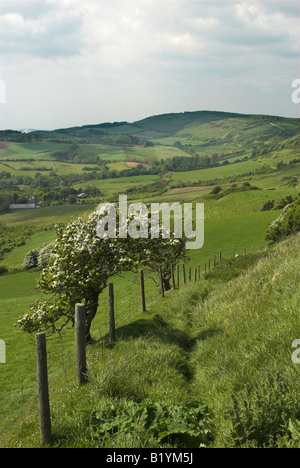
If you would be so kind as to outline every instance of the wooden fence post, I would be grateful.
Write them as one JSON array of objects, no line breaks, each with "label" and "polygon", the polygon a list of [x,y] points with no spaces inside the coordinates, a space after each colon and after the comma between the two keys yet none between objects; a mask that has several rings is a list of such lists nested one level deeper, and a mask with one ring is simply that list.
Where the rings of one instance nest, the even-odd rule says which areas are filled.
[{"label": "wooden fence post", "polygon": [[165,294],[164,296],[164,288],[163,277],[162,268],[163,267],[159,266],[159,275],[160,279],[161,291],[162,298],[164,298]]},{"label": "wooden fence post", "polygon": [[114,287],[112,283],[110,283],[109,286],[109,313],[110,333],[110,342],[114,342],[116,341],[115,336],[115,320],[114,301]]},{"label": "wooden fence post", "polygon": [[180,281],[179,268],[179,264],[177,264],[177,273],[176,271],[177,279],[177,287],[179,290],[180,285]]},{"label": "wooden fence post", "polygon": [[194,279],[196,283],[197,280],[197,267],[195,267],[194,272]]},{"label": "wooden fence post", "polygon": [[192,273],[190,272],[192,272],[192,268],[190,266],[189,269],[189,282],[191,282],[191,277]]},{"label": "wooden fence post", "polygon": [[221,263],[222,259],[222,253],[220,250],[219,255],[219,260]]},{"label": "wooden fence post", "polygon": [[172,285],[174,291],[176,287],[175,282],[174,266],[175,265],[171,264],[171,271]]},{"label": "wooden fence post", "polygon": [[141,287],[141,291],[142,307],[142,311],[145,312],[146,310],[145,292],[144,274],[144,272],[142,269],[140,272]]},{"label": "wooden fence post", "polygon": [[40,432],[40,440],[42,445],[51,444],[51,422],[50,409],[49,394],[48,379],[47,360],[46,337],[46,333],[37,333],[36,336],[36,356],[37,370],[38,392],[39,410]]},{"label": "wooden fence post", "polygon": [[200,264],[198,267],[198,278],[200,281],[201,276],[200,275]]},{"label": "wooden fence post", "polygon": [[85,304],[76,304],[75,309],[75,336],[76,358],[76,365],[77,381],[78,385],[82,385],[87,382],[87,376],[86,353],[86,334],[85,311]]},{"label": "wooden fence post", "polygon": [[182,264],[183,276],[183,281],[185,285],[186,283],[186,277],[185,264]]},{"label": "wooden fence post", "polygon": [[209,258],[208,263],[208,269],[210,272],[211,266],[211,261]]}]

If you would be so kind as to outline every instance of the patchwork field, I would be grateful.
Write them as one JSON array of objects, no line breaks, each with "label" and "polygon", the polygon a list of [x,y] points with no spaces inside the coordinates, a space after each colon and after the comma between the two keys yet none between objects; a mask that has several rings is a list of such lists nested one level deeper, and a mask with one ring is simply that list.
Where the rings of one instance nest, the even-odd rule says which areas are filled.
[{"label": "patchwork field", "polygon": [[[278,383],[280,404],[290,417],[300,418],[294,407],[294,395],[288,382],[296,384],[298,368],[292,367],[290,357],[291,326],[296,339],[299,323],[297,312],[297,295],[299,238],[291,239],[279,247],[269,246],[265,236],[268,227],[280,214],[284,206],[300,193],[300,155],[299,120],[267,116],[254,116],[208,112],[195,112],[151,117],[135,123],[105,124],[29,134],[0,134],[0,231],[1,235],[0,282],[0,339],[6,341],[7,363],[0,365],[0,447],[39,447],[38,411],[36,401],[36,386],[34,337],[14,327],[16,322],[41,295],[36,283],[41,273],[40,267],[24,271],[22,262],[29,251],[51,243],[55,238],[55,225],[65,226],[79,217],[85,218],[103,201],[118,201],[119,194],[127,194],[129,202],[203,203],[205,215],[205,240],[202,249],[188,251],[185,263],[187,271],[200,267],[201,281],[183,286],[180,275],[180,290],[167,292],[165,302],[161,300],[158,274],[145,270],[147,313],[141,314],[139,272],[125,272],[114,278],[117,344],[109,344],[108,290],[104,289],[91,330],[94,341],[88,348],[88,359],[94,380],[81,390],[75,384],[74,335],[72,327],[49,343],[49,375],[55,445],[59,447],[189,447],[191,442],[162,441],[137,423],[134,432],[107,432],[105,439],[95,421],[104,415],[109,420],[108,408],[121,421],[129,407],[140,412],[140,405],[149,404],[154,412],[153,401],[173,408],[179,406],[182,421],[191,401],[204,402],[213,416],[210,424],[203,408],[203,424],[212,438],[203,442],[208,446],[235,446],[259,443],[251,433],[241,441],[232,428],[238,413],[228,416],[227,408],[232,408],[229,395],[236,390],[240,406],[248,380],[253,387],[260,380],[260,401],[252,392],[249,402],[250,423],[262,434],[271,434],[268,412],[283,428],[284,435],[276,433],[276,446],[292,443],[286,424],[274,414],[274,406],[267,408],[263,388],[273,401],[272,387],[266,376],[266,369],[279,369],[285,381]],[[8,210],[9,203],[33,196],[41,208],[33,210]],[[204,276],[205,264],[214,263],[215,257],[217,266]],[[246,415],[240,410],[243,430],[247,432]],[[268,350],[263,360],[265,367],[259,364],[263,349]],[[283,402],[284,384],[290,400]],[[283,282],[275,291],[278,273]],[[260,316],[263,323],[271,328],[259,328]],[[77,196],[86,191],[87,198],[83,200]],[[222,252],[223,267],[217,263]],[[237,349],[243,350],[239,362]],[[262,443],[270,447],[270,438]]]}]

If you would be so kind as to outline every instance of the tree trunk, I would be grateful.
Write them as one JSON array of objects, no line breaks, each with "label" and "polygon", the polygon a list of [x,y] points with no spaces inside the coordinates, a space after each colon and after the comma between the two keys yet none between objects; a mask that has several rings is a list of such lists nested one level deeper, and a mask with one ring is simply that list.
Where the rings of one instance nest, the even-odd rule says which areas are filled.
[{"label": "tree trunk", "polygon": [[93,320],[96,315],[98,307],[98,302],[100,291],[97,290],[90,293],[89,297],[86,301],[86,340],[87,344],[91,342],[92,338],[90,333],[91,325]]},{"label": "tree trunk", "polygon": [[171,278],[171,274],[169,270],[165,271],[163,271],[163,279],[164,289],[165,291],[169,291],[171,288],[170,282]]}]

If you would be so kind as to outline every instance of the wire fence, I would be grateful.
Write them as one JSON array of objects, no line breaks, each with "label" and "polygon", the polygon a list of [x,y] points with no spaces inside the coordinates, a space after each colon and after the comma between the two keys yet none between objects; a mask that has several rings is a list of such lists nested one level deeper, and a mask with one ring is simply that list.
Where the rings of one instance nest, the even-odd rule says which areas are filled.
[{"label": "wire fence", "polygon": [[[116,332],[142,315],[144,311],[148,312],[153,310],[156,303],[163,300],[163,293],[164,289],[159,274],[148,269],[143,269],[143,276],[139,271],[135,273],[128,273],[113,279],[113,288],[108,288],[101,294],[98,313],[91,326],[91,335],[94,341],[104,342],[111,339],[111,329],[112,325],[111,314],[111,294],[113,294],[113,325]],[[60,373],[67,389],[72,384],[71,379],[75,378],[69,372],[69,365],[74,357],[70,356],[68,344],[65,349],[62,337],[54,353],[53,348],[46,350],[44,338],[40,335],[36,339],[37,368],[38,380],[38,392],[40,427],[40,436],[41,444],[45,445],[51,443],[51,420],[49,410],[48,374],[50,369],[50,377],[53,371],[57,374],[57,368],[61,367]],[[185,284],[206,280],[206,275],[225,260],[255,252],[254,248],[221,252],[209,256],[201,261],[195,259],[191,262],[176,264],[172,269],[170,277],[171,294],[174,289],[178,290]],[[76,372],[79,386],[80,384],[80,375],[85,377],[82,381],[86,381],[87,366],[83,364],[84,356],[82,349],[85,337],[80,339],[75,339],[75,347],[80,346],[82,351],[75,351],[82,357],[79,365],[76,357]],[[25,393],[22,382],[22,401],[20,407],[21,415],[20,422],[24,424]],[[58,354],[61,354],[60,363],[57,359]],[[75,337],[77,332],[75,320]]]},{"label": "wire fence", "polygon": [[[161,300],[166,291],[162,289],[161,279],[158,272],[153,272],[146,268],[142,270],[143,274],[143,280],[142,282],[140,272],[126,274],[117,278],[113,281],[114,289],[114,311],[115,327],[119,328],[131,322],[134,318],[139,316],[145,310],[149,310],[157,301]],[[254,247],[248,249],[238,249],[234,250],[220,251],[200,261],[195,260],[191,262],[177,263],[170,272],[170,282],[171,290],[178,289],[185,284],[205,279],[205,275],[211,271],[224,260],[250,254],[254,254],[255,250]],[[92,325],[91,332],[93,339],[101,341],[110,334],[109,305],[109,295],[107,289],[100,297],[98,314],[94,320]],[[144,299],[142,296],[142,286],[141,281],[144,285]]]}]

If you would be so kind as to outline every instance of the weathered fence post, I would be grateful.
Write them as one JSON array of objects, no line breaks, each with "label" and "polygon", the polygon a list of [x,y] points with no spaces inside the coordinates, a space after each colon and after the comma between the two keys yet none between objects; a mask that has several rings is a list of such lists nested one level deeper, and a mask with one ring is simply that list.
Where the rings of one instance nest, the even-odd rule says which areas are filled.
[{"label": "weathered fence post", "polygon": [[109,286],[109,313],[110,333],[110,342],[115,342],[115,319],[114,300],[114,287],[112,283],[110,283]]},{"label": "weathered fence post", "polygon": [[177,264],[177,273],[176,271],[177,279],[177,287],[179,290],[180,285],[180,281],[179,268],[179,264]]},{"label": "weathered fence post", "polygon": [[200,272],[200,264],[198,267],[198,279],[200,280],[201,277]]},{"label": "weathered fence post", "polygon": [[87,376],[86,353],[86,334],[85,311],[85,304],[76,304],[75,309],[75,336],[76,358],[76,364],[77,382],[79,386],[87,382]]},{"label": "weathered fence post", "polygon": [[174,270],[174,266],[175,265],[171,264],[171,271],[172,283],[172,287],[174,291],[176,287],[175,284],[175,279]]},{"label": "weathered fence post", "polygon": [[222,253],[220,250],[219,255],[219,260],[221,263],[222,259]]},{"label": "weathered fence post", "polygon": [[197,280],[197,267],[195,267],[194,272],[194,279],[196,283]]},{"label": "weathered fence post", "polygon": [[164,288],[163,277],[162,268],[163,267],[159,266],[159,274],[160,280],[161,290],[161,294],[164,299],[165,294],[164,296]]},{"label": "weathered fence post", "polygon": [[185,285],[186,283],[186,277],[185,264],[182,264],[183,276],[183,281]]},{"label": "weathered fence post", "polygon": [[36,356],[37,370],[38,392],[39,410],[40,432],[40,440],[42,445],[51,444],[51,422],[50,409],[49,394],[48,379],[47,360],[46,337],[46,333],[37,333],[36,336]]},{"label": "weathered fence post", "polygon": [[192,273],[192,269],[190,266],[189,268],[189,282],[191,282]]},{"label": "weathered fence post", "polygon": [[211,261],[209,258],[208,263],[208,269],[210,272],[211,266]]},{"label": "weathered fence post", "polygon": [[142,311],[145,312],[146,310],[145,290],[144,276],[144,272],[142,269],[140,272],[141,290],[142,307]]}]

